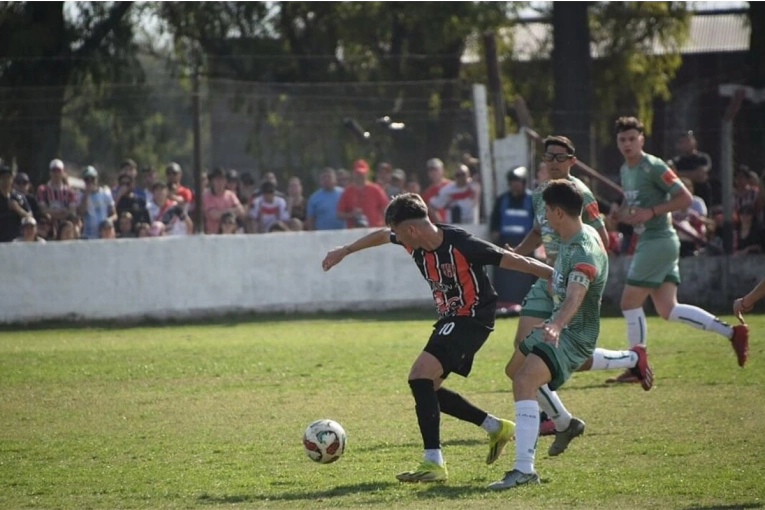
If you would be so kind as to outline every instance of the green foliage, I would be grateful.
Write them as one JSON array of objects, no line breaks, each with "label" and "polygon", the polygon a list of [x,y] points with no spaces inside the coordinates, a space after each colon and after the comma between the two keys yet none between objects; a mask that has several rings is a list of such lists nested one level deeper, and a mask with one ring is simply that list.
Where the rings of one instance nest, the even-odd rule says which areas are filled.
[{"label": "green foliage", "polygon": [[[347,508],[455,509],[476,508],[624,509],[661,508],[760,508],[765,497],[762,470],[765,376],[762,343],[752,342],[748,367],[740,369],[727,342],[714,334],[649,317],[652,364],[658,381],[648,394],[635,385],[605,386],[606,372],[577,373],[559,392],[568,409],[587,422],[587,434],[575,440],[564,455],[551,459],[545,453],[551,438],[539,438],[536,467],[545,483],[504,493],[490,493],[485,487],[511,465],[513,443],[493,466],[485,466],[486,434],[479,428],[443,415],[441,436],[451,480],[439,486],[399,484],[392,474],[415,466],[422,452],[411,395],[405,381],[409,368],[431,331],[432,320],[378,314],[353,318],[338,316],[304,320],[259,320],[253,323],[123,329],[95,328],[4,332],[0,339],[0,508],[179,509],[281,508],[286,509]],[[502,320],[478,356],[468,380],[451,375],[446,385],[498,416],[512,417],[512,393],[504,372],[517,320]],[[305,457],[300,439],[306,425],[317,418],[335,418],[349,433],[346,455],[333,465],[317,465]],[[624,319],[603,319],[600,341],[609,348],[623,348]],[[752,332],[765,328],[764,316],[749,316]]]}]

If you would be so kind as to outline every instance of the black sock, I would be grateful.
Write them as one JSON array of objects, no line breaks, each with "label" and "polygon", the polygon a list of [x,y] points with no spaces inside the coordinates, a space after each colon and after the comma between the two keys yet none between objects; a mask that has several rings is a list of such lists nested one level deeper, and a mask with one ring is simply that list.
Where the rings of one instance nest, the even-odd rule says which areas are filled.
[{"label": "black sock", "polygon": [[440,416],[439,401],[434,390],[434,385],[432,380],[428,379],[416,379],[408,381],[416,404],[416,414],[424,445],[424,449],[440,449]]},{"label": "black sock", "polygon": [[489,414],[475,406],[461,395],[446,388],[442,387],[436,392],[441,412],[462,420],[480,426]]},{"label": "black sock", "polygon": [[547,414],[543,411],[540,410],[539,416],[540,422],[541,423],[550,419]]}]

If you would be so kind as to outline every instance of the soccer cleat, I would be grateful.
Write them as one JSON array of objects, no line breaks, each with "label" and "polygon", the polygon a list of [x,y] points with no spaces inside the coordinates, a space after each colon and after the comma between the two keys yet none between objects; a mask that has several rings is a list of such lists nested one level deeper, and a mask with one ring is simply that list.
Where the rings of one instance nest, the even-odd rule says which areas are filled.
[{"label": "soccer cleat", "polygon": [[731,341],[732,346],[736,354],[739,366],[744,368],[748,355],[748,340],[749,332],[747,324],[733,325],[733,334]]},{"label": "soccer cleat", "polygon": [[633,374],[632,369],[628,369],[618,376],[608,378],[605,382],[608,384],[617,383],[636,383],[640,382],[638,378]]},{"label": "soccer cleat", "polygon": [[445,465],[441,466],[434,462],[423,460],[415,471],[405,471],[397,474],[396,477],[400,482],[415,483],[422,483],[445,482],[449,476]]},{"label": "soccer cleat", "polygon": [[529,474],[524,473],[514,468],[512,471],[507,471],[502,479],[489,484],[488,488],[494,490],[503,490],[527,484],[537,484],[541,483],[538,475],[535,471]]},{"label": "soccer cleat", "polygon": [[496,431],[489,434],[489,452],[486,458],[486,464],[491,464],[496,461],[498,457],[502,454],[506,444],[514,439],[514,433],[515,425],[512,421],[500,419],[500,428]]},{"label": "soccer cleat", "polygon": [[638,378],[641,385],[645,391],[649,391],[652,387],[653,379],[653,373],[650,364],[648,363],[647,352],[644,346],[640,345],[637,345],[630,349],[630,350],[636,353],[638,358],[637,361],[636,366],[630,369],[633,375]]},{"label": "soccer cleat", "polygon": [[548,450],[548,456],[556,456],[561,454],[565,451],[572,440],[582,434],[585,429],[585,423],[580,419],[573,417],[567,429],[563,431],[556,431],[554,440]]},{"label": "soccer cleat", "polygon": [[545,419],[540,422],[539,432],[539,436],[547,436],[555,434],[555,427],[554,422],[550,419]]}]

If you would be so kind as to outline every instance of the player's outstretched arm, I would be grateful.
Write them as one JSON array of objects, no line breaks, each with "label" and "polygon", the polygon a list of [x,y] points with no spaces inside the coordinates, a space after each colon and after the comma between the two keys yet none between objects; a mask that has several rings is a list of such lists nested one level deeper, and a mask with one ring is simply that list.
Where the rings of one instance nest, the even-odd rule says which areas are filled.
[{"label": "player's outstretched arm", "polygon": [[755,303],[764,297],[765,297],[765,279],[762,279],[749,293],[742,297],[735,300],[733,306],[734,313],[739,319],[743,321],[742,313],[751,311]]},{"label": "player's outstretched arm", "polygon": [[535,224],[533,228],[528,233],[521,242],[512,250],[521,255],[528,255],[532,254],[542,241],[541,233],[540,233],[538,225]]},{"label": "player's outstretched arm", "polygon": [[354,252],[369,248],[386,244],[390,242],[390,229],[386,228],[373,232],[362,237],[350,244],[340,247],[335,248],[327,253],[322,263],[323,270],[327,271],[342,261],[348,255]]},{"label": "player's outstretched arm", "polygon": [[525,257],[513,252],[506,251],[502,257],[499,268],[514,270],[532,274],[540,278],[547,279],[551,278],[553,273],[553,268],[535,259],[529,257]]}]

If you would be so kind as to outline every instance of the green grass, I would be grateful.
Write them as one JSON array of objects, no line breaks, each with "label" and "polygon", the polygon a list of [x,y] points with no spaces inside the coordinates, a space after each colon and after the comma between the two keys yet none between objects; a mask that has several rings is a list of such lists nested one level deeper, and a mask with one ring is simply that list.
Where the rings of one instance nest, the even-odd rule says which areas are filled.
[{"label": "green grass", "polygon": [[[421,454],[421,444],[406,379],[409,367],[429,334],[430,320],[376,320],[365,316],[352,319],[273,321],[262,319],[252,323],[115,329],[56,329],[1,333],[0,338],[0,508],[123,509],[354,508],[679,508],[762,508],[765,504],[765,316],[753,317],[749,366],[739,369],[728,343],[716,335],[653,319],[649,321],[649,347],[658,383],[648,394],[636,386],[605,387],[606,372],[577,373],[559,393],[569,409],[587,422],[587,433],[558,458],[545,456],[551,438],[540,438],[536,464],[545,484],[503,493],[490,493],[484,488],[509,468],[513,453],[512,445],[495,466],[485,466],[486,436],[479,428],[444,416],[441,436],[451,475],[448,484],[436,486],[400,485],[392,475],[415,465]],[[478,356],[470,379],[451,376],[447,384],[490,412],[513,419],[512,396],[502,370],[511,352],[516,321],[504,319]],[[343,459],[332,465],[316,465],[305,457],[300,440],[304,427],[318,417],[338,420],[349,433],[349,446]],[[600,344],[621,348],[625,334],[622,319],[605,319]]]}]

